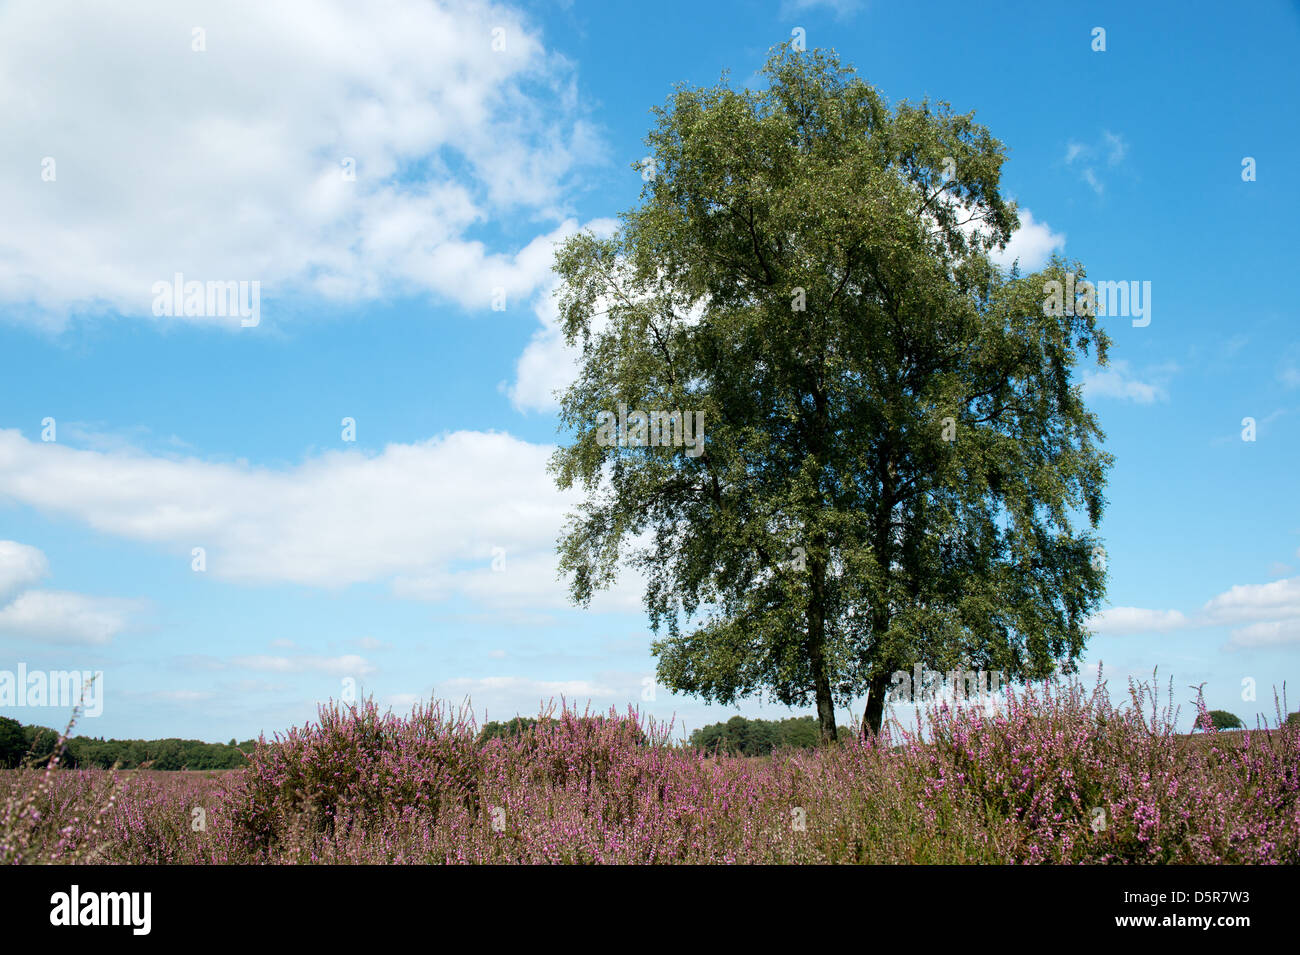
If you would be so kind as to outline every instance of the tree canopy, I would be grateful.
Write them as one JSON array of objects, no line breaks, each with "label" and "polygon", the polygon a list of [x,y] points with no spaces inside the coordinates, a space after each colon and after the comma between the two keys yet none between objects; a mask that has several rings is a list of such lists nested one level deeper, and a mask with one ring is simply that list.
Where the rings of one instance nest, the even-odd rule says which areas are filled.
[{"label": "tree canopy", "polygon": [[[198,770],[243,768],[248,763],[244,753],[252,751],[257,741],[248,740],[238,744],[233,740],[227,744],[170,738],[159,740],[122,740],[75,736],[68,739],[60,766],[67,768],[134,769],[144,765],[157,770]],[[44,765],[55,750],[60,734],[50,727],[30,725],[20,727],[22,737],[15,761],[0,765]],[[4,758],[5,720],[0,717],[0,760]]]},{"label": "tree canopy", "polygon": [[26,753],[27,741],[22,726],[18,721],[5,717],[0,717],[0,768],[13,768],[20,765]]},{"label": "tree canopy", "polygon": [[576,234],[557,251],[561,328],[581,354],[578,374],[561,398],[562,427],[573,436],[551,462],[558,485],[585,492],[559,543],[560,565],[579,604],[630,566],[643,572],[661,684],[725,704],[757,693],[791,706],[815,702],[822,734],[836,736],[835,707],[868,693],[864,727],[878,731],[891,673],[921,663],[933,669],[1004,670],[1009,680],[1071,671],[1087,637],[1084,621],[1104,594],[1105,567],[1097,537],[1109,456],[1072,372],[1091,349],[1104,365],[1108,341],[1090,308],[1045,308],[1046,282],[1083,282],[1083,267],[1056,259],[1034,275],[1001,269],[989,258],[1018,228],[1016,209],[999,190],[1005,148],[983,127],[944,104],[890,104],[832,53],[781,48],[767,61],[764,89],[678,88],[656,115],[641,201],[611,237]]},{"label": "tree canopy", "polygon": [[816,746],[821,740],[820,726],[813,717],[807,716],[774,721],[746,718],[737,714],[725,722],[710,724],[692,732],[688,742],[708,752],[722,752],[745,756],[766,756],[781,748],[808,748]]},{"label": "tree canopy", "polygon": [[1228,711],[1220,710],[1210,710],[1207,714],[1209,721],[1215,730],[1223,730],[1240,729],[1244,728],[1244,724],[1240,718]]}]

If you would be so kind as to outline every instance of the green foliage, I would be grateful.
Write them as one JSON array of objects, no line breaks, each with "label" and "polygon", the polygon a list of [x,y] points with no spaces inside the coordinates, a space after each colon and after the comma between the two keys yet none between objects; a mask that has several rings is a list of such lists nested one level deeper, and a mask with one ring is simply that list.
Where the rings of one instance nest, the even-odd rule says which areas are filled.
[{"label": "green foliage", "polygon": [[[37,765],[44,765],[53,754],[59,739],[59,732],[51,728],[33,725],[24,725],[23,730],[25,743],[24,752],[24,757],[30,756],[31,762]],[[68,766],[72,765],[66,758],[60,765]]]},{"label": "green foliage", "polygon": [[[560,563],[575,601],[584,605],[628,563],[646,574],[649,611],[661,685],[725,704],[766,691],[784,705],[816,704],[822,735],[835,736],[834,707],[869,693],[865,723],[878,729],[891,672],[912,668],[1002,670],[1013,681],[1072,671],[1088,635],[1084,622],[1104,596],[1104,563],[1096,536],[1110,456],[1098,449],[1103,436],[1076,383],[1075,366],[1092,348],[1104,365],[1108,340],[1092,314],[1047,314],[1047,282],[1085,277],[1081,266],[1056,259],[1038,274],[1003,273],[988,257],[1019,226],[1015,209],[999,192],[1004,148],[986,129],[942,104],[890,104],[832,54],[786,49],[769,58],[764,89],[677,88],[647,139],[656,171],[612,238],[576,234],[557,252],[561,324],[568,343],[583,350],[578,376],[562,397],[560,418],[573,437],[551,460],[558,487],[586,492],[560,542]],[[700,416],[703,449],[610,439],[608,416],[622,403],[630,409]]]},{"label": "green foliage", "polygon": [[27,740],[21,724],[15,720],[5,717],[0,717],[0,768],[13,768],[19,766],[27,750]]},{"label": "green foliage", "polygon": [[[124,769],[134,769],[146,764],[151,768],[161,770],[204,770],[241,768],[247,764],[243,753],[252,751],[256,741],[250,740],[237,744],[233,740],[228,744],[176,739],[150,740],[123,740],[78,736],[68,739],[65,754],[59,765],[69,768],[88,768],[108,769],[116,765]],[[55,729],[33,725],[21,727],[22,741],[20,760],[31,753],[34,764],[43,765],[53,753],[59,734]],[[0,765],[17,765],[5,762],[5,720],[0,717]]]},{"label": "green foliage", "polygon": [[485,724],[478,735],[479,743],[495,738],[505,739],[520,735],[536,726],[538,721],[533,718],[516,717],[506,722],[491,721]]},{"label": "green foliage", "polygon": [[1244,728],[1244,723],[1236,716],[1228,711],[1220,710],[1212,710],[1207,713],[1213,726],[1217,730],[1223,730],[1240,729]]},{"label": "green foliage", "polygon": [[[490,721],[483,726],[477,738],[478,742],[482,743],[492,739],[506,739],[529,734],[541,725],[556,726],[561,722],[551,717],[535,718],[516,717],[506,722]],[[594,716],[571,716],[566,722],[574,727],[598,730],[607,722],[608,718],[602,715]],[[636,744],[640,746],[649,745],[651,741],[639,727],[629,726],[626,730],[634,734]]]},{"label": "green foliage", "polygon": [[[725,722],[715,723],[694,731],[690,737],[690,743],[709,752],[720,752],[746,756],[765,756],[780,748],[810,748],[818,745],[821,735],[817,721],[810,716],[774,721],[747,718],[737,715]],[[841,726],[840,733],[849,732]]]}]

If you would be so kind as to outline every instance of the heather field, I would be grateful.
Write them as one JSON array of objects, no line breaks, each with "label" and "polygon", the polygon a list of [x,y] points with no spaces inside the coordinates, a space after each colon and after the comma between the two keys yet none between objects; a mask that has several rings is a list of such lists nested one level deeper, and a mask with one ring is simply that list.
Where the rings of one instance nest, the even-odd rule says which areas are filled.
[{"label": "heather field", "polygon": [[1300,860],[1300,723],[1242,732],[1217,732],[1207,723],[1190,738],[1175,731],[1177,713],[1151,685],[1134,684],[1117,704],[1105,688],[1069,682],[1006,695],[995,713],[935,704],[915,727],[890,726],[878,737],[754,758],[715,755],[668,741],[670,729],[630,714],[593,716],[566,709],[518,736],[482,741],[469,715],[434,704],[399,718],[370,706],[323,706],[317,722],[257,745],[246,769],[224,772],[127,772],[32,769],[3,773],[0,860],[11,863],[859,863],[1295,863]]}]

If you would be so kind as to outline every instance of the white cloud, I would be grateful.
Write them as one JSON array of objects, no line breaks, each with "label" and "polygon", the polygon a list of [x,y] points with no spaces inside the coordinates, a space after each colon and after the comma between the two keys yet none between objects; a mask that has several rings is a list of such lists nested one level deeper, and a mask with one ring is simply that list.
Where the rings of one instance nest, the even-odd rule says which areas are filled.
[{"label": "white cloud", "polygon": [[1250,621],[1300,617],[1300,577],[1292,577],[1263,584],[1237,585],[1207,602],[1202,610],[1205,616],[1214,623],[1236,623]]},{"label": "white cloud", "polygon": [[0,598],[17,592],[13,600],[0,609],[0,636],[26,638],[66,644],[105,644],[126,628],[133,613],[141,608],[140,602],[115,598],[94,597],[65,591],[25,589],[49,574],[49,564],[43,552],[37,548],[9,540],[0,540]]},{"label": "white cloud", "polygon": [[1116,166],[1122,162],[1128,152],[1128,145],[1122,136],[1113,133],[1108,130],[1103,130],[1103,138],[1107,147],[1107,163],[1111,166]]},{"label": "white cloud", "polygon": [[[603,159],[602,144],[578,108],[573,65],[544,48],[538,31],[523,14],[501,3],[314,0],[152,3],[136,0],[85,7],[71,20],[57,4],[20,0],[0,6],[0,116],[7,144],[0,158],[0,304],[26,306],[13,312],[58,324],[70,313],[107,308],[133,315],[151,315],[152,285],[182,271],[188,280],[260,280],[264,299],[302,290],[335,299],[427,292],[473,307],[487,307],[495,285],[512,298],[527,297],[548,275],[550,245],[564,226],[563,194],[578,166]],[[502,217],[550,222],[523,249],[493,250],[469,233]],[[206,51],[192,50],[193,26],[205,28]],[[344,157],[355,159],[356,181],[343,177]],[[42,181],[44,158],[54,160],[55,180]],[[492,50],[493,29],[504,29],[504,50]]]},{"label": "white cloud", "polygon": [[1300,619],[1294,619],[1256,623],[1232,631],[1230,643],[1234,647],[1246,648],[1296,643],[1300,643]]},{"label": "white cloud", "polygon": [[[507,551],[504,566],[498,571],[487,565],[453,571],[445,570],[416,577],[397,577],[392,590],[397,596],[412,599],[443,600],[459,593],[478,603],[502,610],[530,608],[562,608],[570,605],[564,585],[557,581],[559,573],[558,554],[551,548],[513,556]],[[607,590],[593,595],[591,606],[593,610],[634,612],[640,609],[639,576],[628,570]]]},{"label": "white cloud", "polygon": [[415,693],[395,693],[384,696],[382,701],[384,708],[390,708],[396,712],[404,714],[412,710],[416,705],[428,702],[428,696]]},{"label": "white cloud", "polygon": [[467,698],[471,701],[473,711],[481,721],[510,719],[516,715],[536,717],[542,709],[552,702],[558,711],[562,701],[582,712],[589,700],[595,710],[602,711],[611,704],[626,704],[631,687],[612,687],[587,679],[555,680],[534,679],[518,676],[493,676],[478,678],[455,678],[438,683],[434,688],[436,698],[459,703]]},{"label": "white cloud", "polygon": [[538,303],[536,312],[543,326],[535,333],[516,363],[515,381],[508,392],[512,405],[519,410],[551,411],[559,407],[558,394],[576,379],[579,368],[580,351],[567,345],[559,325],[558,307],[549,295]]},{"label": "white cloud", "polygon": [[1128,152],[1128,144],[1121,135],[1103,129],[1100,139],[1095,144],[1087,144],[1071,141],[1067,146],[1064,158],[1066,165],[1077,168],[1081,177],[1099,197],[1105,192],[1105,186],[1097,171],[1097,167],[1103,159],[1107,167],[1114,168],[1122,163]]},{"label": "white cloud", "polygon": [[[437,600],[457,594],[497,606],[565,606],[564,584],[556,579],[555,544],[567,513],[578,504],[577,492],[559,493],[545,467],[553,449],[499,433],[457,432],[414,444],[393,444],[370,456],[355,450],[328,452],[283,469],[87,450],[26,439],[16,431],[0,429],[0,498],[80,521],[100,532],[161,545],[189,566],[192,547],[205,547],[209,574],[246,582],[285,582],[321,586],[392,580],[399,595]],[[592,602],[595,607],[633,609],[635,580],[630,573],[616,589]],[[492,571],[493,547],[505,550],[505,568]]]},{"label": "white cloud", "polygon": [[[1005,248],[991,250],[988,254],[994,263],[1005,269],[1018,260],[1022,272],[1034,271],[1046,264],[1054,251],[1063,250],[1066,240],[1065,234],[1053,232],[1047,223],[1037,221],[1029,209],[1017,206],[1016,211],[1020,222],[1019,227],[1012,234]],[[945,196],[942,201],[948,205],[955,215],[960,229],[968,239],[989,238],[991,231],[983,216],[976,216],[975,210],[950,196]],[[933,227],[935,218],[926,212],[925,218]]]},{"label": "white cloud", "polygon": [[[542,326],[534,335],[517,361],[515,381],[507,390],[512,404],[518,410],[552,411],[560,405],[555,394],[565,388],[576,378],[580,353],[578,349],[567,347],[560,324],[559,309],[555,296],[559,281],[554,279],[534,303],[534,310]],[[609,238],[618,228],[618,221],[611,219],[595,219],[583,228],[599,238]]]},{"label": "white cloud", "polygon": [[1018,259],[1022,272],[1037,270],[1048,262],[1053,252],[1064,249],[1066,238],[1063,233],[1054,233],[1046,223],[1038,222],[1028,209],[1019,209],[1018,213],[1021,225],[1013,235],[1005,249],[991,253],[991,257],[996,264],[1006,268]]},{"label": "white cloud", "polygon": [[20,595],[0,611],[0,634],[66,644],[107,644],[128,626],[130,614],[139,607],[136,602],[112,598],[102,598],[61,591],[32,590]]},{"label": "white cloud", "polygon": [[366,676],[376,672],[376,668],[363,657],[354,654],[331,657],[305,655],[292,657],[261,655],[233,657],[230,662],[234,666],[255,671],[287,674],[310,673],[321,673],[338,676]]},{"label": "white cloud", "polygon": [[1120,634],[1169,631],[1194,627],[1235,626],[1230,635],[1230,646],[1241,648],[1259,647],[1300,642],[1300,577],[1292,577],[1263,584],[1237,585],[1207,601],[1198,613],[1187,616],[1175,610],[1154,610],[1131,607],[1111,608],[1089,619],[1089,626],[1099,633]]},{"label": "white cloud", "polygon": [[1156,369],[1157,377],[1152,381],[1143,381],[1132,372],[1127,361],[1118,360],[1112,362],[1105,368],[1087,370],[1083,373],[1082,382],[1085,395],[1090,398],[1105,397],[1131,400],[1139,404],[1148,404],[1167,399],[1167,391],[1162,379],[1167,369]]},{"label": "white cloud", "polygon": [[1133,607],[1113,607],[1102,611],[1088,620],[1089,628],[1100,634],[1128,634],[1154,632],[1166,632],[1187,627],[1191,622],[1178,610],[1156,610]]},{"label": "white cloud", "polygon": [[30,585],[43,578],[49,571],[47,559],[40,549],[9,540],[0,540],[0,598]]},{"label": "white cloud", "polygon": [[0,431],[0,497],[77,519],[102,532],[172,546],[188,564],[191,547],[206,547],[208,571],[227,578],[337,586],[440,566],[451,560],[478,560],[488,565],[493,545],[521,554],[552,544],[565,507],[545,469],[551,449],[497,433],[457,432],[419,443],[390,445],[374,456],[355,451],[330,451],[283,470],[123,453],[82,450],[51,443],[28,441],[15,431]]}]

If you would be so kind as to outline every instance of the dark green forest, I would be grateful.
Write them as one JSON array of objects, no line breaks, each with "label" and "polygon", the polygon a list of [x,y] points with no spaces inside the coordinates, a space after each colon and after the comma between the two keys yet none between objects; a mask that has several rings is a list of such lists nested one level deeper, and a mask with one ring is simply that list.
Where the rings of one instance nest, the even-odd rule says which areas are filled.
[{"label": "dark green forest", "polygon": [[[818,745],[820,738],[819,724],[812,716],[807,716],[776,721],[749,719],[736,715],[724,723],[711,724],[693,732],[690,737],[691,744],[711,752],[715,751],[746,756],[764,756],[779,748],[810,748]],[[841,734],[849,732],[841,726]]]},{"label": "dark green forest", "polygon": [[[123,740],[76,736],[68,740],[66,752],[61,764],[68,768],[112,768],[115,764],[122,769],[150,768],[160,770],[200,770],[241,768],[246,762],[243,752],[251,752],[256,741],[216,743],[171,738],[158,740]],[[15,768],[25,763],[44,765],[57,744],[59,733],[50,727],[21,724],[10,718],[0,717],[0,767]]]}]

